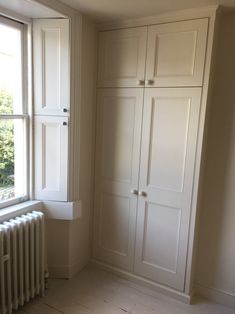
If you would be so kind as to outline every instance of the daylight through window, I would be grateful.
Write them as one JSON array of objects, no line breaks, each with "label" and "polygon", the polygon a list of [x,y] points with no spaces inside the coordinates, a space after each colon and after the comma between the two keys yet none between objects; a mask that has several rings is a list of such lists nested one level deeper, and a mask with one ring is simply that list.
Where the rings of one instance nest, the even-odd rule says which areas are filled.
[{"label": "daylight through window", "polygon": [[6,202],[16,202],[21,200],[27,196],[27,171],[26,167],[27,159],[27,110],[24,83],[23,62],[24,58],[23,47],[23,24],[0,17],[0,207],[6,206]]}]

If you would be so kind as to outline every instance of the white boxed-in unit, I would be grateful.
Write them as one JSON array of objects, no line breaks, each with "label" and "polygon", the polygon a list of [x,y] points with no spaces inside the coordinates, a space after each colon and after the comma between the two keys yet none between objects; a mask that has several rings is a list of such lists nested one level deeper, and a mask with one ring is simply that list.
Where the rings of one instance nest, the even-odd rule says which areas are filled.
[{"label": "white boxed-in unit", "polygon": [[147,22],[130,22],[131,28],[124,27],[129,23],[109,25],[99,32],[99,57],[97,103],[97,128],[96,151],[94,229],[93,254],[94,260],[104,267],[111,269],[127,278],[143,282],[157,289],[179,297],[184,300],[189,300],[192,286],[192,262],[199,179],[206,106],[208,99],[208,87],[216,10],[209,12],[202,12],[197,16],[187,16],[157,19],[152,18],[146,27]]}]

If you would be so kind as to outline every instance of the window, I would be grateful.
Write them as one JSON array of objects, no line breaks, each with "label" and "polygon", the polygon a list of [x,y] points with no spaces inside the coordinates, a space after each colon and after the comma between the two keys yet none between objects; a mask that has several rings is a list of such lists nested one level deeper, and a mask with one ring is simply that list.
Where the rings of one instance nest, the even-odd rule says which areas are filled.
[{"label": "window", "polygon": [[24,25],[6,18],[0,17],[0,208],[27,199],[28,191],[28,165],[27,161],[28,151],[28,119],[27,100],[26,77],[26,65],[24,43]]}]

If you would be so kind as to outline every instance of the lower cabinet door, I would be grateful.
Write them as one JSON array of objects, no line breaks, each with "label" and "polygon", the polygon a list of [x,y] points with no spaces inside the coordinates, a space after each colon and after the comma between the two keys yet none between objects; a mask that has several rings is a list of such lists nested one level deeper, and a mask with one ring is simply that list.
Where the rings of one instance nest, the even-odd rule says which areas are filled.
[{"label": "lower cabinet door", "polygon": [[166,89],[149,89],[145,91],[144,111],[143,116],[139,193],[137,223],[134,273],[181,291],[184,290],[189,224],[196,150],[197,134],[199,119],[201,88],[168,88]]},{"label": "lower cabinet door", "polygon": [[46,116],[36,116],[35,119],[35,188],[35,198],[41,200],[67,201],[67,182],[68,150],[68,117]]},{"label": "lower cabinet door", "polygon": [[141,131],[142,112],[143,102],[143,89],[115,89],[101,90],[98,92],[96,157],[96,179],[94,225],[94,239],[93,256],[97,259],[126,270],[133,271],[135,232],[137,201],[138,197],[137,192],[138,185]]}]

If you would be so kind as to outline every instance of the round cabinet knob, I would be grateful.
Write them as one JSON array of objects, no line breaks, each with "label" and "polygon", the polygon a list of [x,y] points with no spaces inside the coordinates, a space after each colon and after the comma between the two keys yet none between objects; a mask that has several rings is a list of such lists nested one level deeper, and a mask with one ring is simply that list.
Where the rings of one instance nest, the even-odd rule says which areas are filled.
[{"label": "round cabinet knob", "polygon": [[137,85],[142,86],[144,85],[145,81],[143,80],[138,80],[137,83]]},{"label": "round cabinet knob", "polygon": [[62,124],[64,125],[62,126],[67,126],[68,124],[68,123],[64,121]]},{"label": "round cabinet knob", "polygon": [[146,80],[146,84],[149,85],[153,85],[154,84],[154,80],[152,79],[148,79],[150,80]]},{"label": "round cabinet knob", "polygon": [[68,110],[67,108],[63,108],[62,110],[65,114],[66,112],[67,114]]},{"label": "round cabinet knob", "polygon": [[136,189],[132,189],[131,192],[131,194],[138,195],[138,190]]},{"label": "round cabinet knob", "polygon": [[139,196],[146,197],[147,197],[147,193],[144,191],[140,191],[139,194]]}]

